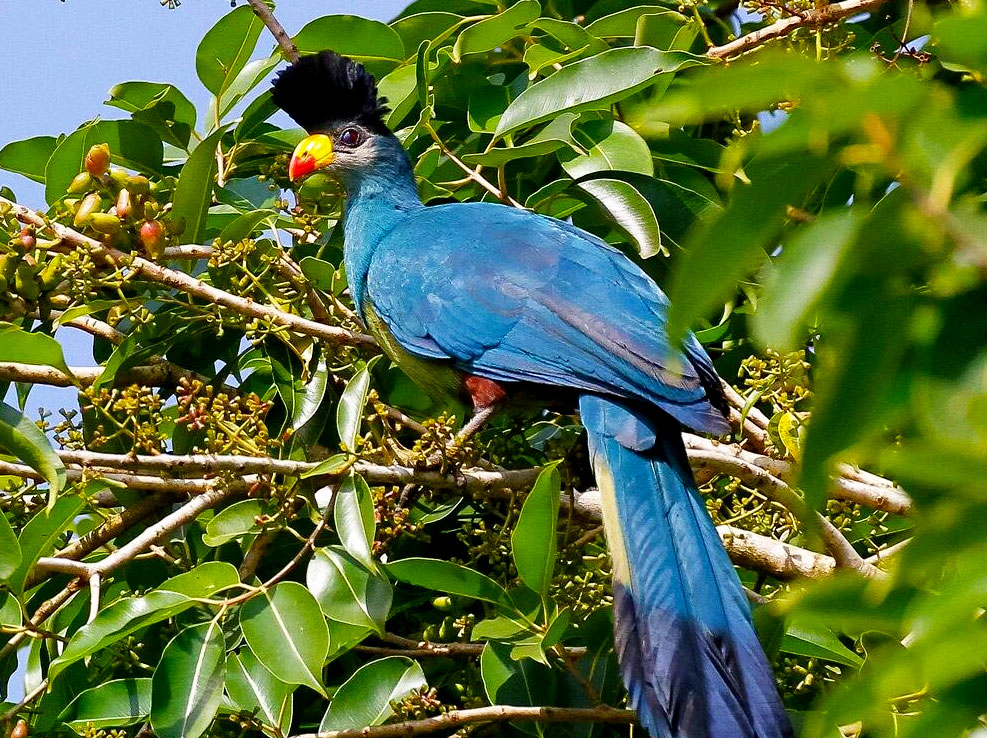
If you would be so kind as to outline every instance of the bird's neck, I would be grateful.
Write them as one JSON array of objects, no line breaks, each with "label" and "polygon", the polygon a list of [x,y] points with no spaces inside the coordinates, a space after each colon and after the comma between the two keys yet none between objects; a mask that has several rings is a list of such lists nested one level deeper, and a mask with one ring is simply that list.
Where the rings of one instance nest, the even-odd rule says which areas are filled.
[{"label": "bird's neck", "polygon": [[373,251],[387,233],[409,214],[424,207],[419,196],[412,167],[407,154],[397,138],[390,136],[380,139],[377,145],[393,149],[389,156],[382,157],[372,171],[361,170],[344,173],[342,180],[347,193],[344,221],[345,262],[349,285],[358,311],[362,314],[365,281]]}]

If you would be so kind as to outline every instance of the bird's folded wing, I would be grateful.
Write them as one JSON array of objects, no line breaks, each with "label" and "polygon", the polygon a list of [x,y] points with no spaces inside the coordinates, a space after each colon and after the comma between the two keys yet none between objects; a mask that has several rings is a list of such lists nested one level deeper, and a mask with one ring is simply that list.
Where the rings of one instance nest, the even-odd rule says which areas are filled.
[{"label": "bird's folded wing", "polygon": [[448,359],[465,371],[499,381],[546,383],[654,402],[691,428],[722,431],[723,417],[710,405],[707,389],[715,373],[702,347],[690,336],[682,353],[671,346],[665,333],[667,298],[634,263],[604,242],[565,223],[507,207],[485,204],[428,207],[401,223],[376,248],[368,275],[367,298],[395,337],[407,350],[427,358]]}]

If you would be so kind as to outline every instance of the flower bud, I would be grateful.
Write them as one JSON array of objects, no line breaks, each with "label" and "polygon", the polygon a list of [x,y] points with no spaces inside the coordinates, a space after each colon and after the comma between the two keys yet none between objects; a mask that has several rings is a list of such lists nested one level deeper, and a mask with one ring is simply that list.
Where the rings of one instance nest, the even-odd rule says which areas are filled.
[{"label": "flower bud", "polygon": [[81,202],[73,220],[74,227],[82,227],[87,223],[91,215],[100,208],[102,201],[99,193],[91,192]]},{"label": "flower bud", "polygon": [[95,185],[95,181],[88,171],[85,171],[78,174],[71,182],[67,190],[68,194],[80,194],[89,191]]},{"label": "flower bud", "polygon": [[107,234],[111,234],[119,232],[121,228],[121,221],[119,217],[108,213],[94,212],[89,217],[89,225],[95,230],[100,233]]},{"label": "flower bud", "polygon": [[17,268],[15,274],[14,286],[17,293],[26,299],[31,300],[36,300],[40,294],[39,283],[35,280],[36,268],[26,263],[22,262]]},{"label": "flower bud", "polygon": [[140,238],[147,254],[153,258],[158,258],[163,255],[165,240],[165,233],[164,228],[161,222],[157,220],[149,220],[142,225],[140,231]]},{"label": "flower bud", "polygon": [[127,219],[131,213],[132,205],[130,191],[126,188],[122,188],[118,194],[115,207],[117,216],[122,219]]},{"label": "flower bud", "polygon": [[25,249],[33,249],[37,242],[32,228],[25,228],[20,231],[19,235],[20,245]]},{"label": "flower bud", "polygon": [[103,175],[109,167],[110,159],[110,150],[108,144],[102,143],[91,146],[86,155],[84,161],[87,172],[94,177],[99,177]]}]

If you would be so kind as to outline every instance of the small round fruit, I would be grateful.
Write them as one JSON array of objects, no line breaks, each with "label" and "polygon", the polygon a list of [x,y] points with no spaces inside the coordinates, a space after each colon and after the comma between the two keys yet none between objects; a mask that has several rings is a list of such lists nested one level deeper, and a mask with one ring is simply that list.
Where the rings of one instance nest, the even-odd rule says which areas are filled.
[{"label": "small round fruit", "polygon": [[433,599],[432,604],[438,610],[447,612],[451,610],[453,606],[452,599],[447,596],[440,596]]},{"label": "small round fruit", "polygon": [[34,248],[37,242],[32,228],[23,228],[19,234],[19,238],[21,247],[27,250]]},{"label": "small round fruit", "polygon": [[100,177],[108,170],[110,162],[110,150],[108,144],[103,143],[93,145],[86,154],[84,162],[87,172],[94,177]]},{"label": "small round fruit", "polygon": [[127,184],[128,188],[135,194],[140,195],[147,194],[150,190],[150,183],[146,176],[136,175],[129,178]]},{"label": "small round fruit", "polygon": [[10,733],[10,738],[28,738],[28,726],[24,719],[20,719]]},{"label": "small round fruit", "polygon": [[122,219],[128,218],[132,210],[132,198],[129,190],[123,187],[118,194],[115,206],[117,216]]},{"label": "small round fruit", "polygon": [[140,238],[147,254],[153,258],[158,258],[163,254],[165,241],[165,232],[164,227],[160,221],[156,220],[149,220],[142,225],[140,231]]},{"label": "small round fruit", "polygon": [[17,293],[28,300],[36,300],[40,294],[39,283],[35,280],[36,268],[26,263],[21,263],[16,269],[14,286]]},{"label": "small round fruit", "polygon": [[107,234],[113,234],[119,232],[122,224],[120,218],[112,214],[99,212],[94,212],[89,217],[89,225],[95,230],[100,233]]},{"label": "small round fruit", "polygon": [[96,183],[92,176],[87,170],[78,174],[71,182],[67,190],[68,194],[80,194],[89,191]]},{"label": "small round fruit", "polygon": [[90,217],[94,212],[98,211],[102,203],[102,199],[98,193],[91,192],[81,202],[73,220],[74,227],[82,227],[87,223]]}]

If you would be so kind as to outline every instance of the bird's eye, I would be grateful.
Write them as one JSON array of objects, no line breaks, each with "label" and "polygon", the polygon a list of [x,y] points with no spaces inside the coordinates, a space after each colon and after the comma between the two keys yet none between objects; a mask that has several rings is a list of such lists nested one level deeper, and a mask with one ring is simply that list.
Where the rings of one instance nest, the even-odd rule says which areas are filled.
[{"label": "bird's eye", "polygon": [[339,134],[338,139],[340,143],[351,148],[357,146],[363,142],[363,137],[361,132],[355,128],[346,128]]}]

